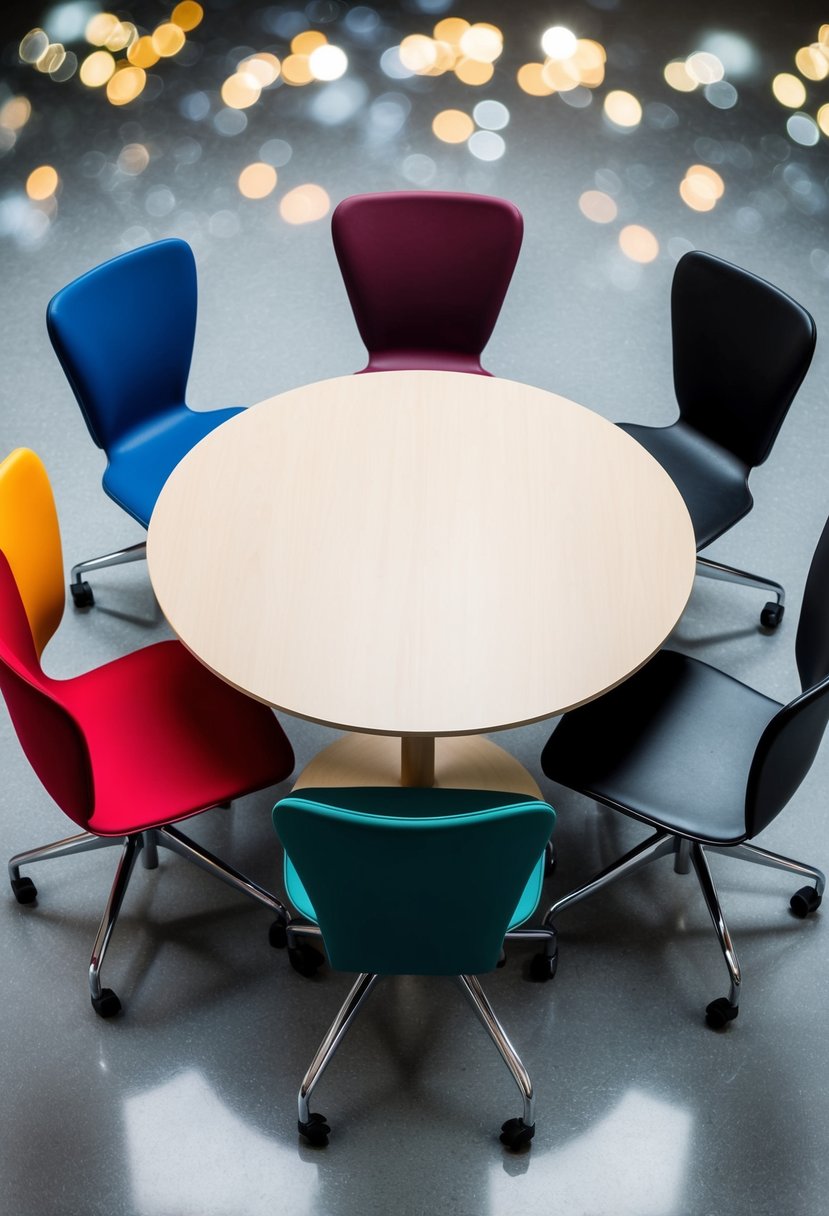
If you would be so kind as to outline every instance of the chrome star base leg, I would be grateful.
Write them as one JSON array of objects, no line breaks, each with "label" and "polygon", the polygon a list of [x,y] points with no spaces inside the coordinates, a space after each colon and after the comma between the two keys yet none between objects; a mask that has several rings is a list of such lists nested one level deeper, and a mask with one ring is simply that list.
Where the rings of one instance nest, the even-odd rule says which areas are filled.
[{"label": "chrome star base leg", "polygon": [[770,630],[776,629],[783,617],[785,609],[785,590],[781,585],[774,581],[714,561],[697,555],[696,564],[696,571],[699,576],[756,588],[770,592],[775,596],[775,600],[766,603],[761,613],[761,625]]},{"label": "chrome star base leg", "polygon": [[84,574],[89,572],[146,559],[146,542],[144,541],[121,550],[76,564],[71,570],[69,588],[75,608],[86,608],[94,605],[94,596],[89,583],[84,580]]}]

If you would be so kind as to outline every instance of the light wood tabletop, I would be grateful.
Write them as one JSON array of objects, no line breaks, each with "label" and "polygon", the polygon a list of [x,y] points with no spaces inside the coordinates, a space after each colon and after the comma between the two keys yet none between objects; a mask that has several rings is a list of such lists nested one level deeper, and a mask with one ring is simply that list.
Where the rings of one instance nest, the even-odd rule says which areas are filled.
[{"label": "light wood tabletop", "polygon": [[409,780],[428,782],[433,737],[478,734],[544,719],[595,698],[626,678],[656,651],[675,625],[690,595],[695,569],[694,534],[686,508],[671,479],[641,446],[604,418],[562,397],[518,382],[455,373],[412,371],[342,377],[305,386],[255,405],[209,434],[177,465],[158,499],[148,536],[149,571],[158,602],[176,634],[205,665],[234,686],[284,711],[346,730],[405,737]]}]

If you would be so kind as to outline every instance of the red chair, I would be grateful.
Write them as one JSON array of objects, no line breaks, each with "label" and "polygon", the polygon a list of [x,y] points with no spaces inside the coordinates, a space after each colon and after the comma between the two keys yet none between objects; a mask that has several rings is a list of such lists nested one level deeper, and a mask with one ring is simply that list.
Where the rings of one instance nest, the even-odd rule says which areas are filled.
[{"label": "red chair", "polygon": [[479,360],[494,328],[515,267],[523,236],[523,219],[516,205],[498,198],[470,194],[423,191],[359,195],[346,198],[335,208],[332,218],[333,243],[360,335],[370,354],[365,372],[411,369],[432,369],[489,375]]},{"label": "red chair", "polygon": [[156,867],[158,846],[172,850],[275,912],[278,923],[271,931],[272,944],[283,944],[290,915],[273,895],[183,835],[173,824],[201,811],[283,781],[293,769],[293,749],[271,710],[219,681],[177,641],[162,641],[70,679],[51,679],[41,668],[41,653],[61,621],[65,598],[59,528],[51,488],[43,465],[33,452],[19,448],[0,464],[0,687],[25,754],[49,794],[83,832],[58,842],[13,856],[9,863],[11,886],[19,903],[32,903],[38,893],[30,878],[20,876],[21,865],[114,845],[122,847],[116,874],[93,947],[88,975],[95,1012],[107,1018],[121,1009],[117,995],[101,986],[100,970],[138,852],[147,868]]}]

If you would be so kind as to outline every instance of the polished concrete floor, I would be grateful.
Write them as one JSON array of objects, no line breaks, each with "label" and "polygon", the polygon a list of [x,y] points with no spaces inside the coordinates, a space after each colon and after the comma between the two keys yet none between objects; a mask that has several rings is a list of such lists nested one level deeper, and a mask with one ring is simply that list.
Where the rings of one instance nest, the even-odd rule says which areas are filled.
[{"label": "polished concrete floor", "polygon": [[[250,403],[295,385],[357,369],[363,357],[330,245],[328,218],[291,227],[277,211],[282,195],[306,182],[323,187],[332,203],[351,192],[424,186],[502,194],[520,204],[527,231],[518,270],[484,362],[494,372],[561,392],[617,420],[668,421],[673,414],[668,301],[674,262],[685,248],[704,248],[768,277],[809,308],[818,324],[817,356],[766,465],[752,476],[756,509],[713,548],[713,556],[782,579],[789,593],[786,619],[774,635],[758,627],[763,595],[733,586],[699,582],[673,642],[786,701],[797,692],[793,643],[805,573],[829,506],[827,143],[808,118],[829,98],[829,83],[808,81],[807,101],[786,110],[769,85],[817,35],[821,14],[808,6],[662,5],[624,0],[575,1],[560,13],[541,3],[435,2],[382,7],[315,2],[306,7],[210,3],[180,59],[161,63],[140,99],[119,110],[74,78],[60,83],[17,61],[17,43],[37,23],[84,55],[70,28],[80,6],[12,6],[4,11],[1,98],[27,96],[33,113],[16,133],[4,128],[0,173],[0,450],[27,445],[41,453],[55,486],[67,564],[141,539],[141,532],[100,490],[103,455],[93,446],[46,337],[43,313],[53,291],[117,251],[173,233],[191,241],[200,267],[200,317],[189,394],[193,407]],[[84,971],[115,859],[101,852],[39,866],[37,907],[3,903],[0,1209],[21,1216],[198,1216],[565,1213],[569,1216],[760,1216],[828,1209],[829,969],[823,912],[802,923],[789,913],[786,877],[714,857],[713,867],[745,974],[741,1017],[723,1034],[705,1028],[704,1005],[726,991],[726,972],[695,882],[663,862],[560,918],[561,964],[552,984],[527,983],[523,949],[483,983],[537,1084],[538,1131],[530,1153],[511,1157],[497,1142],[500,1123],[521,1110],[511,1080],[452,984],[437,980],[389,979],[369,1004],[321,1085],[317,1103],[334,1128],[329,1148],[317,1152],[297,1144],[294,1095],[301,1075],[352,978],[327,970],[303,980],[267,942],[268,917],[179,860],[164,856],[159,870],[136,872],[104,971],[125,1012],[109,1023],[90,1011]],[[52,675],[69,675],[168,635],[141,564],[95,576],[96,608],[67,615],[44,660]],[[537,766],[549,722],[502,734],[500,740],[531,769],[558,812],[558,867],[544,894],[552,901],[639,840],[642,829],[546,782]],[[491,82],[475,89],[448,77],[391,78],[378,65],[383,52],[449,14],[502,26],[506,45]],[[348,52],[350,69],[338,83],[269,89],[255,106],[227,115],[217,91],[240,57],[268,49],[284,57],[290,36],[310,24]],[[6,719],[0,730],[0,832],[6,855],[68,834],[69,826],[32,774]],[[280,787],[194,821],[193,834],[266,885],[280,887],[280,858],[269,817]],[[606,82],[569,98],[527,96],[514,82],[521,63],[541,59],[540,34],[557,21],[607,47]],[[826,868],[829,747],[823,747],[808,778],[760,843]],[[498,101],[504,155],[488,161],[431,134],[435,112]],[[706,47],[722,55],[731,90],[679,93],[664,82],[664,64]],[[697,162],[719,172],[726,192],[709,212],[689,209],[677,189]],[[259,201],[241,198],[235,182],[245,164],[270,158],[279,171],[276,193]],[[643,121],[626,131],[603,118],[602,99],[618,88],[642,101]],[[652,263],[633,262],[617,245],[624,224],[645,226],[660,244]],[[334,733],[284,716],[301,767]],[[60,173],[58,202],[26,200],[26,176],[43,163]],[[611,196],[619,216],[606,226],[588,220],[577,203],[587,189]],[[167,11],[147,0],[118,13],[151,30]]]}]

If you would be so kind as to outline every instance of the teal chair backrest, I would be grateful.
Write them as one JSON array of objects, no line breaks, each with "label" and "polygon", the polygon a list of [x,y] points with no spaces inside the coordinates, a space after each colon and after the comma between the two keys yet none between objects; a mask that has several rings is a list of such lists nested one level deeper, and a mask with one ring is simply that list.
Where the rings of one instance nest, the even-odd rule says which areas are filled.
[{"label": "teal chair backrest", "polygon": [[[274,825],[286,852],[286,878],[290,895],[298,877],[321,930],[330,963],[334,969],[382,974],[480,974],[496,967],[505,934],[521,902],[522,920],[533,913],[539,899],[543,852],[556,818],[550,805],[515,794],[468,790],[377,788],[305,789],[281,801],[274,809]],[[539,873],[532,899],[527,899],[528,879]]]}]

